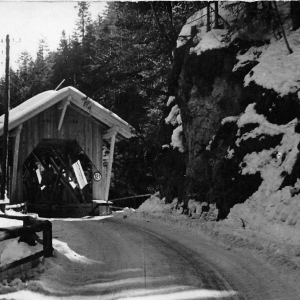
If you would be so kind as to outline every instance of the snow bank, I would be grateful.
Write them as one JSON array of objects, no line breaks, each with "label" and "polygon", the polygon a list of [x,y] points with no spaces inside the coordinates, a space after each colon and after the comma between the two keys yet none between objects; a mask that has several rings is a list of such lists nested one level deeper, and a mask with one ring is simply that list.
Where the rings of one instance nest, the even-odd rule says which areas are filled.
[{"label": "snow bank", "polygon": [[97,263],[102,264],[102,262],[97,261],[89,259],[77,253],[70,248],[67,243],[60,241],[56,239],[53,239],[53,248],[54,248],[56,252],[53,256],[58,257],[58,255],[63,256],[64,256],[70,260],[70,261],[75,262],[86,264],[93,264]]},{"label": "snow bank", "polygon": [[23,225],[23,221],[11,219],[1,218],[0,216],[0,228],[7,228],[21,226]]},{"label": "snow bank", "polygon": [[300,84],[299,80],[300,76],[300,46],[299,42],[300,38],[300,30],[292,32],[286,37],[294,53],[290,54],[283,38],[279,40],[271,40],[271,44],[258,47],[251,47],[245,54],[237,56],[238,62],[232,71],[234,71],[247,64],[254,61],[259,63],[245,76],[245,86],[248,86],[251,81],[255,82],[256,84],[268,89],[272,89],[278,93],[281,97],[290,93],[296,93],[300,88]]},{"label": "snow bank", "polygon": [[[14,239],[10,239],[6,240],[0,242],[0,264],[7,264],[20,259],[28,256],[42,250],[42,246],[38,244],[35,246],[30,246],[27,244],[22,242],[18,242],[19,237]],[[0,217],[0,228],[5,229],[10,229],[15,227],[19,227],[23,226],[23,221],[19,220],[9,219]],[[12,216],[24,216],[24,214],[15,211],[11,209],[6,211],[6,214]]]},{"label": "snow bank", "polygon": [[250,138],[256,138],[260,135],[264,134],[272,136],[276,135],[283,134],[281,143],[274,148],[267,150],[263,150],[258,153],[254,152],[246,155],[240,166],[246,165],[240,169],[242,174],[254,174],[260,171],[263,181],[258,191],[264,191],[265,194],[269,195],[278,189],[282,182],[284,177],[280,176],[284,172],[290,174],[297,158],[299,152],[298,147],[300,140],[300,134],[295,132],[295,126],[298,120],[294,120],[284,125],[280,125],[269,123],[263,115],[256,114],[255,108],[255,104],[249,104],[244,113],[240,118],[237,123],[240,128],[249,123],[257,123],[258,127],[255,128],[241,137],[237,139],[236,144],[238,147],[242,140],[246,140]]},{"label": "snow bank", "polygon": [[9,239],[5,245],[0,258],[0,262],[2,265],[7,264],[12,262],[26,257],[42,250],[43,250],[43,246],[39,244],[35,246],[30,246],[26,243],[22,242],[18,242],[18,239]]},{"label": "snow bank", "polygon": [[241,141],[251,138],[255,139],[259,142],[258,138],[261,134],[272,136],[282,134],[281,142],[275,147],[270,149],[265,149],[259,152],[248,153],[240,164],[240,173],[243,175],[260,173],[262,182],[257,191],[244,203],[235,205],[231,210],[225,222],[233,223],[238,219],[242,219],[246,226],[250,228],[268,233],[283,239],[285,241],[292,240],[300,243],[300,237],[299,233],[300,225],[300,195],[297,194],[300,189],[300,181],[298,181],[292,186],[287,186],[282,189],[280,189],[285,177],[283,174],[291,174],[299,153],[300,134],[294,131],[298,120],[293,120],[287,124],[281,125],[273,124],[267,121],[265,117],[256,113],[255,108],[255,104],[249,104],[244,113],[238,120],[236,125],[240,128],[249,123],[255,123],[259,126],[241,136],[239,131],[237,135],[236,145],[239,147]]},{"label": "snow bank", "polygon": [[161,214],[165,215],[167,214],[180,215],[183,217],[194,219],[200,219],[203,221],[211,221],[216,220],[218,214],[218,210],[216,208],[215,204],[209,204],[206,202],[200,202],[193,200],[195,199],[190,199],[187,204],[187,208],[184,208],[184,204],[182,201],[180,204],[178,198],[174,198],[172,203],[165,204],[165,199],[160,199],[159,194],[160,193],[156,193],[148,199],[138,208],[137,212],[142,212],[152,214]]},{"label": "snow bank", "polygon": [[142,204],[137,210],[137,212],[155,213],[156,212],[172,212],[173,209],[177,203],[176,201],[171,202],[173,203],[167,204],[165,203],[165,199],[160,199],[159,194],[160,193],[156,193],[153,195]]}]

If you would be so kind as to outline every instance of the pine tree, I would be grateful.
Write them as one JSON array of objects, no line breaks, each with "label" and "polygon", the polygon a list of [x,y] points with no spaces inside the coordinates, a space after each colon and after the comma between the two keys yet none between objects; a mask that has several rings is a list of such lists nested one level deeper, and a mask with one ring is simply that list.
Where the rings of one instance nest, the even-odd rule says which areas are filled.
[{"label": "pine tree", "polygon": [[22,52],[18,60],[18,69],[16,72],[12,71],[11,74],[11,98],[12,108],[23,102],[34,95],[33,87],[34,77],[34,61],[31,55],[26,51]]},{"label": "pine tree", "polygon": [[64,86],[68,86],[73,84],[71,72],[71,51],[69,41],[64,30],[62,33],[58,49],[57,50],[53,55],[53,74],[51,80],[54,86],[56,86],[65,79]]},{"label": "pine tree", "polygon": [[296,29],[300,28],[300,2],[298,1],[290,1],[290,7],[292,22],[292,29],[294,30],[298,30]]},{"label": "pine tree", "polygon": [[160,155],[162,144],[170,141],[170,132],[167,132],[167,137],[157,129],[163,121],[163,112],[168,93],[168,84],[167,80],[172,64],[172,52],[176,44],[177,37],[184,23],[191,13],[195,11],[198,6],[194,3],[170,3],[158,2],[154,4],[147,2],[109,2],[105,19],[94,22],[95,38],[92,42],[93,50],[84,78],[86,85],[90,87],[91,96],[116,113],[136,128],[141,133],[138,139],[118,143],[116,147],[115,174],[117,179],[114,186],[116,193],[119,192],[131,194],[135,192],[144,193],[162,184],[161,178],[158,174],[155,163]]},{"label": "pine tree", "polygon": [[34,94],[37,94],[49,89],[53,88],[50,83],[52,74],[52,67],[53,63],[52,60],[52,56],[49,55],[49,50],[47,42],[43,39],[42,38],[39,42],[39,46],[36,59],[34,63],[34,75],[33,90]]},{"label": "pine tree", "polygon": [[91,23],[91,15],[89,11],[90,4],[91,3],[82,1],[83,2],[78,2],[78,16],[79,18],[76,23],[77,27],[77,29],[80,33],[80,37],[81,41],[83,41],[85,37],[87,28]]}]

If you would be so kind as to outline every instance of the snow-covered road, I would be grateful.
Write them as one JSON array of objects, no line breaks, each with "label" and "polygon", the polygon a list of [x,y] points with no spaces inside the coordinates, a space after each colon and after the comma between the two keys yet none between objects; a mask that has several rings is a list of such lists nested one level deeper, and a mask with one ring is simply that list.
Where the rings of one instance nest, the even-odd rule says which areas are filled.
[{"label": "snow-covered road", "polygon": [[63,256],[63,250],[66,244],[55,243],[60,249],[55,258],[48,259],[47,268],[36,281],[28,285],[29,290],[8,294],[8,299],[134,299],[167,299],[253,299],[257,300],[298,299],[286,285],[279,280],[275,270],[245,252],[230,251],[223,246],[205,238],[193,231],[186,228],[174,227],[154,221],[132,216],[127,218],[115,217],[96,221],[82,222],[53,221],[53,238],[65,243],[76,253],[71,257]]}]

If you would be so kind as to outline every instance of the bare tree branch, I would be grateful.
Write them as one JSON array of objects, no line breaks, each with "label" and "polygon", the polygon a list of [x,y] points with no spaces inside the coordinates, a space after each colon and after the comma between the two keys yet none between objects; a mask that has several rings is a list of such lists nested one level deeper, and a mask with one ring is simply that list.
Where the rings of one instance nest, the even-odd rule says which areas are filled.
[{"label": "bare tree branch", "polygon": [[293,51],[290,47],[285,33],[282,22],[281,21],[280,15],[278,9],[276,2],[277,1],[273,1],[277,16],[278,20],[279,23],[281,28],[284,39],[288,50],[291,55],[293,52]]},{"label": "bare tree branch", "polygon": [[[163,38],[165,38],[167,42],[170,46],[170,47],[172,50],[175,45],[172,40],[168,35],[164,29],[162,24],[160,22],[155,8],[154,3],[151,3],[151,7],[153,12],[154,17],[160,32]],[[169,57],[171,62],[173,61],[172,52],[170,51]]]}]

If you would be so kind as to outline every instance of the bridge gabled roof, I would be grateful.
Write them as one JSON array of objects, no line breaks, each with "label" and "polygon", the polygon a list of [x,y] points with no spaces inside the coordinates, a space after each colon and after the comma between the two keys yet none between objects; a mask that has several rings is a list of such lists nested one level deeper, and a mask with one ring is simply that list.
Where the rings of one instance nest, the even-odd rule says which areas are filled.
[{"label": "bridge gabled roof", "polygon": [[[73,87],[69,86],[56,91],[52,90],[41,93],[29,99],[18,106],[10,110],[9,115],[9,130],[11,130],[28,120],[54,105],[58,104],[60,102],[65,103],[66,100],[72,105],[74,105],[78,108],[87,113],[97,120],[106,125],[108,129],[112,129],[118,132],[122,136],[126,138],[136,136],[134,128],[121,118],[115,114]],[[4,114],[0,118],[0,136],[3,135],[4,119]]]}]

